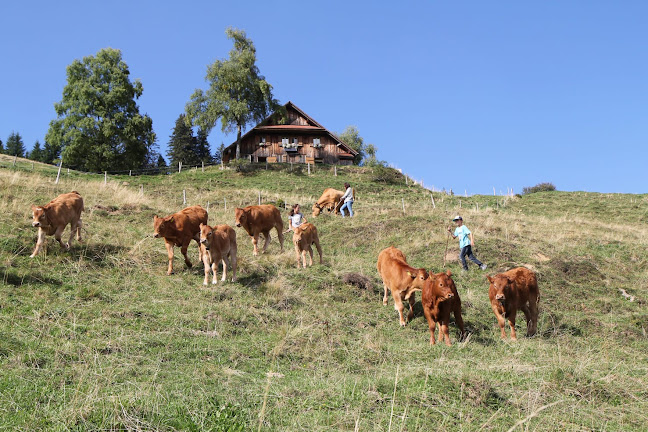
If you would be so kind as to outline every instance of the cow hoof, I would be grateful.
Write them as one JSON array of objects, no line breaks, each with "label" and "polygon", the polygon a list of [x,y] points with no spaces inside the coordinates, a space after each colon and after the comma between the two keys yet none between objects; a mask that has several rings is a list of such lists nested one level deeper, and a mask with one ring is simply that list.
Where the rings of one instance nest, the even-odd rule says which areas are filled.
[{"label": "cow hoof", "polygon": [[212,280],[212,285],[217,285],[217,281],[215,279],[213,282]]},{"label": "cow hoof", "polygon": [[203,282],[203,285],[206,286],[209,284],[207,282]]},{"label": "cow hoof", "polygon": [[403,327],[407,326],[406,325],[406,322],[400,322],[400,326]]},{"label": "cow hoof", "polygon": [[31,257],[29,258],[33,258],[37,255],[33,254],[29,256]]}]

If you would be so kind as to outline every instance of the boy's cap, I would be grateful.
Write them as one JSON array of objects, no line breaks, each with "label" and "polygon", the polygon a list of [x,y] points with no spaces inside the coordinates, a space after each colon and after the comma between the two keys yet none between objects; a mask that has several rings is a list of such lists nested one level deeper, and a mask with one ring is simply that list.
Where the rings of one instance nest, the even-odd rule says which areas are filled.
[{"label": "boy's cap", "polygon": [[451,220],[454,220],[452,221],[463,220],[461,216],[457,216]]}]

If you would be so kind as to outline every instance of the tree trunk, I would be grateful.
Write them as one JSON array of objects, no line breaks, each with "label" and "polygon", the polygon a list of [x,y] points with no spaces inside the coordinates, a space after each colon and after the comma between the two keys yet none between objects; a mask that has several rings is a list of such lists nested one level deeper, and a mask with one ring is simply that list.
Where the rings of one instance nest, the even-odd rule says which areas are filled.
[{"label": "tree trunk", "polygon": [[240,151],[241,132],[242,128],[241,124],[238,124],[237,127],[237,132],[236,151],[236,159],[240,159],[241,156]]}]

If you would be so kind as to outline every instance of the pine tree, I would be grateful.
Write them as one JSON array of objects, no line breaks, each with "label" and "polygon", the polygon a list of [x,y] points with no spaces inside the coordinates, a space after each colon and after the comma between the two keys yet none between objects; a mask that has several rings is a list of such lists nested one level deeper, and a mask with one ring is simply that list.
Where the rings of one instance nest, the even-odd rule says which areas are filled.
[{"label": "pine tree", "polygon": [[4,152],[4,148],[2,140],[0,138],[0,154],[3,154]]},{"label": "pine tree", "polygon": [[158,155],[157,166],[160,170],[167,168],[167,164],[166,161],[162,155]]},{"label": "pine tree", "polygon": [[23,157],[25,153],[25,148],[23,143],[22,138],[19,133],[13,132],[12,133],[7,140],[5,153],[9,155],[14,156]]},{"label": "pine tree", "polygon": [[226,147],[225,147],[224,143],[221,142],[221,144],[217,149],[214,154],[213,159],[214,163],[221,163],[223,154],[225,150]]},{"label": "pine tree", "polygon": [[195,152],[198,159],[201,163],[209,164],[213,163],[213,159],[210,150],[210,146],[207,139],[207,133],[203,129],[199,129],[196,136],[195,141]]},{"label": "pine tree", "polygon": [[187,124],[184,114],[180,114],[177,120],[168,144],[168,148],[167,155],[169,159],[170,166],[177,166],[179,162],[187,166],[200,164],[195,153],[195,140],[192,129]]},{"label": "pine tree", "polygon": [[34,145],[32,150],[29,154],[28,158],[35,161],[43,162],[44,153],[39,141],[37,140]]}]

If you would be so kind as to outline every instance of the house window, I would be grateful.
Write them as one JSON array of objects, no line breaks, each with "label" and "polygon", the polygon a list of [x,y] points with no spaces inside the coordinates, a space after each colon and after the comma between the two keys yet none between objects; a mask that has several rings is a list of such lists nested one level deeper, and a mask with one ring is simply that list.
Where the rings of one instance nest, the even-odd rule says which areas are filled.
[{"label": "house window", "polygon": [[282,138],[282,146],[284,146],[284,147],[288,145],[289,145],[289,139],[287,137],[283,137],[285,138]]},{"label": "house window", "polygon": [[321,144],[320,138],[313,138],[313,147],[316,148],[321,148],[322,145]]},{"label": "house window", "polygon": [[297,139],[296,137],[292,139],[292,142],[293,146],[297,147],[298,145],[298,137]]},{"label": "house window", "polygon": [[260,137],[259,141],[259,145],[261,146],[265,146],[267,144],[266,139],[266,137]]}]

